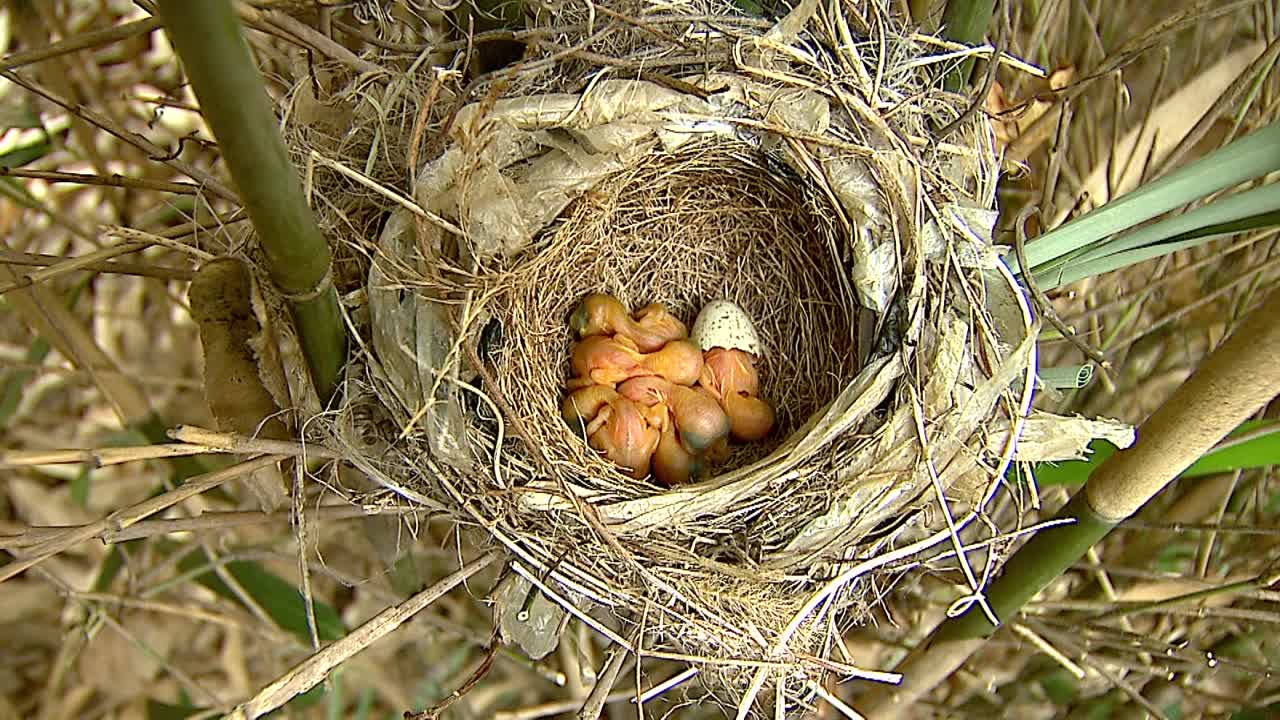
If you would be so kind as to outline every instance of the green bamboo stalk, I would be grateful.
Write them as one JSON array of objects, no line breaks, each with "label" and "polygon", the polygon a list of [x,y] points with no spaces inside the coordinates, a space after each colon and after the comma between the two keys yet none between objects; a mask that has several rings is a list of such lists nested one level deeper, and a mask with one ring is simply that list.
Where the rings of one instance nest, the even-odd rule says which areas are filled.
[{"label": "green bamboo stalk", "polygon": [[[1280,388],[1280,322],[1280,292],[1276,292],[1251,313],[1229,338],[1211,354],[1173,396],[1138,428],[1139,443],[1110,457],[1095,470],[1086,484],[1055,517],[1072,522],[1040,531],[1011,557],[998,578],[987,587],[984,597],[1000,622],[1012,617],[1032,597],[1059,576],[1117,524],[1134,513],[1248,417],[1268,403]],[[857,704],[860,711],[879,720],[896,717],[960,666],[997,628],[976,604],[963,613],[942,623],[894,669],[905,676],[902,686],[875,689]]]},{"label": "green bamboo stalk", "polygon": [[921,27],[922,32],[932,32],[937,29],[929,22],[934,10],[936,0],[908,0],[908,9],[911,21]]},{"label": "green bamboo stalk", "polygon": [[[982,43],[994,12],[995,0],[948,0],[942,19],[942,31],[944,36],[953,41],[969,45],[976,45]],[[959,66],[948,74],[944,80],[944,88],[953,92],[963,92],[967,87],[974,63],[974,59],[970,57],[961,62]]]},{"label": "green bamboo stalk", "polygon": [[158,14],[179,55],[204,115],[215,137],[264,250],[271,279],[289,301],[300,340],[316,390],[323,402],[332,397],[345,356],[346,337],[330,275],[330,250],[306,202],[299,176],[289,160],[262,77],[252,58],[237,15],[230,0],[158,0]]},{"label": "green bamboo stalk", "polygon": [[[1038,532],[1010,558],[1002,570],[998,581],[993,583],[986,593],[987,603],[998,619],[1010,618],[1037,593],[1064,572],[1112,529],[1119,521],[1102,517],[1089,506],[1086,492],[1080,491],[1054,517],[1058,520],[1069,519],[1071,524],[1056,525]],[[934,641],[939,643],[965,639],[985,638],[997,629],[977,606],[943,624],[934,633]]]}]

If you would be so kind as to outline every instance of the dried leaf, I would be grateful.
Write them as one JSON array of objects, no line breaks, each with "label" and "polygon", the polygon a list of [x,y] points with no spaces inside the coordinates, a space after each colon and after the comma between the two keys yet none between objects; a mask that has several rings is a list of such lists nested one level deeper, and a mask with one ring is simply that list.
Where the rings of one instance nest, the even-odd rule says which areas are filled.
[{"label": "dried leaf", "polygon": [[[1093,438],[1105,439],[1123,449],[1132,445],[1136,437],[1134,426],[1116,420],[1061,416],[1037,410],[1024,420],[1015,450],[1014,459],[1020,462],[1054,462],[1086,458],[1088,445]],[[1009,421],[1001,421],[988,434],[986,440],[987,452],[998,453],[1006,445],[1009,428]]]},{"label": "dried leaf", "polygon": [[531,660],[539,660],[555,650],[568,618],[564,609],[535,588],[529,581],[519,574],[511,572],[498,589],[495,604],[495,614],[503,643],[518,645]]},{"label": "dried leaf", "polygon": [[[251,277],[248,267],[236,258],[218,258],[201,266],[190,284],[189,295],[192,316],[199,328],[204,358],[204,383],[206,400],[220,430],[271,439],[289,439],[291,435],[281,416],[279,407],[261,380],[252,342],[259,334],[260,328],[251,303]],[[279,470],[273,467],[255,472],[247,481],[263,509],[270,512],[285,504],[287,486]]]}]

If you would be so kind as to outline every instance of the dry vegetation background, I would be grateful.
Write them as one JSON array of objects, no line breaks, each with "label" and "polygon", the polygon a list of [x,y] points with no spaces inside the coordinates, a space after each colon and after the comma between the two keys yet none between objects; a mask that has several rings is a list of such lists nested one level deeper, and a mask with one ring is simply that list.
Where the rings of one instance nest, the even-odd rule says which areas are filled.
[{"label": "dry vegetation background", "polygon": [[[175,718],[199,708],[224,711],[251,696],[312,652],[313,638],[278,621],[301,606],[264,607],[257,593],[266,571],[308,591],[325,640],[457,569],[460,556],[475,556],[475,537],[423,514],[402,517],[355,505],[320,474],[304,488],[305,523],[287,511],[266,514],[241,484],[199,495],[123,532],[99,520],[171,486],[182,467],[165,460],[63,463],[10,451],[130,447],[148,442],[136,429],[153,415],[165,426],[212,426],[202,390],[200,339],[185,302],[192,269],[217,248],[214,231],[234,232],[242,220],[217,192],[221,169],[164,35],[139,25],[112,43],[66,52],[43,52],[55,43],[147,19],[147,13],[126,0],[9,0],[0,11],[0,167],[0,352],[0,547],[19,559],[62,526],[87,526],[85,537],[0,585],[0,718]],[[1280,493],[1270,472],[1215,476],[1173,486],[1029,608],[1018,632],[1002,632],[916,717],[1218,717],[1280,702],[1277,592],[1272,590]],[[1184,162],[1277,117],[1280,89],[1275,71],[1237,77],[1280,38],[1280,2],[1110,2],[1103,0],[1009,2],[996,35],[1012,53],[1056,72],[1047,80],[1009,72],[989,104],[1010,144],[1004,199],[1009,219],[1026,203],[1040,203],[1051,219],[1095,205],[1166,165]],[[1176,387],[1277,277],[1276,236],[1263,231],[1064,288],[1054,296],[1058,312],[1106,352],[1113,365],[1086,390],[1042,396],[1045,407],[1138,422]],[[334,672],[325,692],[285,710],[301,718],[390,718],[443,701],[477,672],[490,641],[490,568]],[[500,649],[486,677],[444,712],[450,718],[571,717],[592,685],[604,650],[585,627],[571,622],[559,650],[537,664]],[[268,72],[308,61],[294,21],[358,44],[347,28],[373,35],[374,7],[392,8],[410,19],[427,2],[345,3],[318,13],[290,3],[252,3],[250,40]],[[850,632],[848,643],[866,667],[887,667],[902,647],[922,636],[954,597],[953,577],[940,575],[901,585],[885,598],[876,626]],[[631,690],[677,674],[680,666],[629,662],[606,716],[636,717]],[[682,687],[647,709],[648,717],[719,717],[722,710]],[[1046,366],[1082,362],[1077,349],[1049,338],[1041,345]],[[1103,614],[1117,599],[1153,601],[1139,612]],[[1065,490],[1049,487],[1040,500],[1051,510],[1065,501]],[[197,472],[224,466],[227,459],[208,455]],[[399,562],[384,549],[407,546],[412,552]],[[1133,41],[1178,16],[1187,21]],[[831,688],[849,700],[859,689],[851,685]],[[1207,590],[1192,602],[1160,601]]]}]

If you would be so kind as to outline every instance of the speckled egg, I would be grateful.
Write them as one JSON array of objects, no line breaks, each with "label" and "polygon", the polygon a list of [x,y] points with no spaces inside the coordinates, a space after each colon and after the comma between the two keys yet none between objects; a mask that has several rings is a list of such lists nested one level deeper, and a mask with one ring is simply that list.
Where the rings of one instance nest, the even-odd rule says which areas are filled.
[{"label": "speckled egg", "polygon": [[743,309],[731,301],[724,299],[719,299],[708,303],[699,314],[692,329],[691,338],[702,350],[706,351],[716,347],[741,350],[757,357],[761,356],[761,342],[750,318]]}]

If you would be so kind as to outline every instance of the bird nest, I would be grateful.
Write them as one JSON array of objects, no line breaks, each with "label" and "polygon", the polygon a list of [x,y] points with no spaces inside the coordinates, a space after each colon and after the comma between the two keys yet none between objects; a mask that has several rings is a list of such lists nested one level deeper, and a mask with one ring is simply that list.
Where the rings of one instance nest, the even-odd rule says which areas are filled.
[{"label": "bird nest", "polygon": [[[483,529],[507,552],[514,575],[496,594],[503,636],[535,656],[549,652],[564,617],[574,617],[641,656],[684,659],[735,703],[807,703],[828,672],[859,675],[840,651],[841,630],[866,618],[877,579],[952,548],[948,540],[980,513],[1004,474],[1033,387],[1034,336],[1023,295],[991,247],[998,165],[986,119],[967,116],[965,99],[937,90],[919,46],[883,18],[843,18],[840,3],[806,2],[775,24],[711,22],[705,12],[655,17],[661,32],[639,32],[648,5],[639,2],[617,32],[633,42],[603,49],[591,45],[601,29],[582,22],[555,42],[528,48],[524,64],[475,89],[446,114],[427,107],[410,141],[423,156],[408,197],[361,191],[358,203],[386,208],[386,197],[402,198],[376,238],[352,242],[370,254],[363,360],[349,368],[345,402],[331,430],[352,463],[393,491]],[[752,316],[762,341],[762,395],[777,408],[778,425],[769,442],[742,447],[708,480],[671,489],[631,477],[593,452],[560,417],[571,337],[566,318],[583,295],[603,290],[634,306],[660,300],[689,322],[707,301],[730,297]],[[661,42],[697,37],[698,58],[661,64],[661,75],[626,69],[640,56],[662,58]],[[553,12],[550,25],[576,26]]]}]

